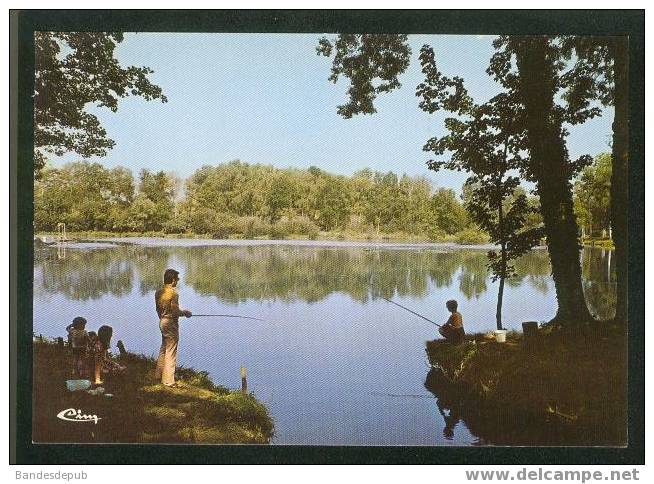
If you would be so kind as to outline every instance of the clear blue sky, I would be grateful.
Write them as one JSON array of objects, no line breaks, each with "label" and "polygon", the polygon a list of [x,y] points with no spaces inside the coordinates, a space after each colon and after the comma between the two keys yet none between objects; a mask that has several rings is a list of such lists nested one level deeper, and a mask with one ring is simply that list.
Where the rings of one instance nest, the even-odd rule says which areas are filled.
[{"label": "clear blue sky", "polygon": [[[328,81],[330,60],[314,53],[319,34],[224,34],[132,33],[126,35],[116,54],[122,65],[150,66],[155,72],[150,79],[162,87],[169,103],[145,102],[142,98],[130,97],[120,101],[117,114],[105,109],[93,109],[117,145],[107,156],[93,159],[109,167],[120,165],[130,168],[136,175],[141,168],[172,171],[185,178],[204,164],[220,164],[234,159],[283,167],[307,167],[314,165],[331,172],[350,174],[360,168],[428,176],[436,185],[459,189],[467,175],[453,172],[431,172],[425,167],[430,155],[421,148],[429,137],[444,135],[443,114],[429,115],[419,110],[414,88],[422,79],[417,57],[421,46],[426,43],[434,46],[439,65],[445,74],[462,76],[470,93],[477,102],[487,99],[497,92],[497,86],[484,71],[493,52],[491,36],[410,35],[412,54],[411,66],[401,78],[403,88],[378,98],[376,114],[345,120],[336,115],[336,107],[345,101],[346,79],[334,85]],[[613,112],[608,109],[602,117],[572,129],[567,145],[572,156],[588,153],[592,155],[608,150]],[[79,157],[69,156],[54,161],[55,166]]]}]

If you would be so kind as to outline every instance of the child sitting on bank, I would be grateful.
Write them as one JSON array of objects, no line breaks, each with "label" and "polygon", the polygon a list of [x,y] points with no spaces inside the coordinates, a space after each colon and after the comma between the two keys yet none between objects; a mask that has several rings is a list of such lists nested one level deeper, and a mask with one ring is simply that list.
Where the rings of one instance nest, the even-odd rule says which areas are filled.
[{"label": "child sitting on bank", "polygon": [[86,366],[85,362],[86,358],[88,339],[88,334],[85,329],[87,322],[85,318],[81,317],[75,317],[72,323],[65,328],[68,334],[68,343],[72,350],[73,360],[73,365],[72,374],[82,378],[86,373]]},{"label": "child sitting on bank", "polygon": [[446,306],[451,315],[447,321],[438,331],[447,341],[453,344],[459,344],[464,341],[465,333],[463,326],[462,316],[458,311],[458,304],[456,300],[450,300],[446,302]]},{"label": "child sitting on bank", "polygon": [[103,373],[108,374],[121,374],[126,371],[126,367],[112,360],[109,356],[108,352],[113,332],[112,327],[104,325],[98,329],[98,333],[91,336],[91,361],[94,372],[93,376],[95,385],[99,385],[103,383],[102,377]]}]

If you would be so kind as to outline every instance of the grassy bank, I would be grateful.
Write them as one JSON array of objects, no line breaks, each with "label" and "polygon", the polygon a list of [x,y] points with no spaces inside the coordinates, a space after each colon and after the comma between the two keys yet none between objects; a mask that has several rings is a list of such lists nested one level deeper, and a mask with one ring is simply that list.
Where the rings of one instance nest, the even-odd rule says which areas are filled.
[{"label": "grassy bank", "polygon": [[[328,240],[351,241],[390,242],[415,243],[424,243],[428,242],[441,243],[454,243],[464,245],[486,244],[489,238],[484,234],[475,230],[465,230],[452,235],[442,234],[437,237],[431,237],[403,232],[383,233],[377,234],[346,229],[342,231],[322,231],[309,234],[294,233],[281,230],[266,234],[247,237],[243,234],[239,233],[220,236],[213,234],[177,233],[173,234],[159,231],[141,232],[121,232],[89,231],[67,232],[67,238],[73,240],[85,240],[117,237],[128,238],[144,237],[178,239],[225,239],[240,240],[244,239],[265,240]],[[42,237],[56,238],[57,233],[40,231],[35,235]]]},{"label": "grassy bank", "polygon": [[426,384],[439,397],[449,401],[451,406],[457,406],[462,418],[471,430],[477,429],[494,444],[609,445],[626,445],[627,405],[627,341],[625,328],[607,323],[598,323],[594,325],[568,329],[543,330],[533,339],[524,340],[521,333],[509,333],[506,343],[502,344],[489,340],[484,334],[471,335],[465,344],[453,346],[442,341],[429,341],[426,348],[430,364],[434,368]]},{"label": "grassy bank", "polygon": [[[103,386],[106,393],[114,394],[112,398],[82,392],[68,392],[65,381],[71,378],[70,354],[67,349],[47,341],[34,343],[33,438],[34,442],[95,442],[139,443],[268,444],[273,434],[273,422],[265,406],[252,395],[226,389],[211,382],[207,373],[186,368],[177,370],[178,388],[166,388],[154,379],[155,360],[143,356],[128,354],[119,361],[128,368],[125,375],[105,378]],[[80,409],[85,414],[94,414],[101,418],[97,423],[68,422],[57,418],[57,413],[69,408]]]}]

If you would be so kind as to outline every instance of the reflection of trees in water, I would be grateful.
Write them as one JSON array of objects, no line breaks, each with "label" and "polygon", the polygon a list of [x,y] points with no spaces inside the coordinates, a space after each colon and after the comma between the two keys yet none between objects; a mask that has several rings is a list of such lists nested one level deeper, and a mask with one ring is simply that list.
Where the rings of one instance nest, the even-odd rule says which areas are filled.
[{"label": "reflection of trees in water", "polygon": [[427,264],[428,253],[417,257],[411,257],[408,251],[370,251],[358,249],[333,249],[329,248],[311,249],[296,247],[282,247],[264,246],[231,248],[218,247],[190,249],[181,255],[185,268],[184,280],[199,293],[215,295],[226,302],[235,303],[249,299],[277,299],[288,301],[299,299],[309,302],[314,302],[322,299],[334,292],[346,293],[356,300],[364,302],[370,297],[370,293],[391,296],[396,293],[402,295],[423,296],[428,293],[428,282],[424,268]]},{"label": "reflection of trees in water", "polygon": [[507,281],[509,285],[515,287],[527,281],[532,288],[543,294],[547,294],[550,288],[551,276],[551,268],[548,255],[546,250],[535,250],[517,259],[514,263],[516,273],[516,277]]},{"label": "reflection of trees in water", "polygon": [[81,300],[97,299],[107,294],[122,296],[131,292],[133,276],[132,263],[130,251],[109,249],[81,250],[74,249],[68,250],[66,258],[62,259],[57,258],[57,248],[35,249],[34,262],[34,288],[35,294],[64,294],[68,299]]},{"label": "reflection of trees in water", "polygon": [[[183,282],[202,295],[214,295],[226,302],[236,303],[248,300],[279,299],[285,301],[301,300],[314,303],[334,292],[342,292],[362,303],[375,296],[391,297],[396,296],[427,297],[431,287],[451,287],[458,282],[458,288],[467,299],[477,298],[488,289],[487,258],[483,250],[456,250],[449,252],[429,250],[387,250],[352,248],[315,248],[271,245],[267,246],[213,247],[159,247],[125,246],[92,250],[70,249],[65,259],[57,260],[56,249],[51,248],[35,250],[35,293],[62,293],[72,299],[94,299],[106,294],[121,296],[132,291],[132,281],[138,278],[140,294],[152,293],[161,285],[163,271],[176,260]],[[615,276],[608,252],[597,249],[583,251],[584,286],[591,310],[602,317],[612,313],[615,302]],[[536,250],[517,260],[515,265],[518,276],[510,283],[515,286],[527,283],[536,290],[545,294],[552,289],[549,261],[546,250]]]},{"label": "reflection of trees in water", "polygon": [[614,317],[617,294],[614,255],[613,251],[596,248],[585,250],[582,255],[582,272],[584,276],[584,280],[583,285],[585,296],[592,314],[601,319],[609,319]]},{"label": "reflection of trees in water", "polygon": [[139,274],[139,288],[141,295],[152,293],[161,287],[163,283],[163,274],[169,267],[171,257],[176,252],[185,250],[181,248],[159,247],[139,247],[134,254],[133,263]]},{"label": "reflection of trees in water", "polygon": [[477,299],[487,290],[488,270],[487,271],[488,260],[485,252],[477,251],[470,251],[468,252],[462,252],[461,271],[459,278],[459,289],[465,296],[469,300],[474,298]]},{"label": "reflection of trees in water", "polygon": [[437,288],[448,287],[452,286],[452,277],[462,262],[460,262],[461,256],[456,252],[442,252],[440,253],[433,253],[433,263],[425,269],[431,281]]}]

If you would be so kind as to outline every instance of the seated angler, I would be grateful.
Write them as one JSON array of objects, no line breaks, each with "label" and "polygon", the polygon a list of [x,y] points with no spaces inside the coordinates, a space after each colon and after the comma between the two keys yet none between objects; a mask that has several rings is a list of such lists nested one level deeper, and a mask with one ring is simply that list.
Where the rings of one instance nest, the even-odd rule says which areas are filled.
[{"label": "seated angler", "polygon": [[446,302],[446,306],[451,315],[445,324],[439,329],[439,333],[449,342],[453,344],[459,344],[464,341],[465,333],[463,325],[462,315],[457,311],[458,307],[458,304],[456,300],[450,300]]}]

